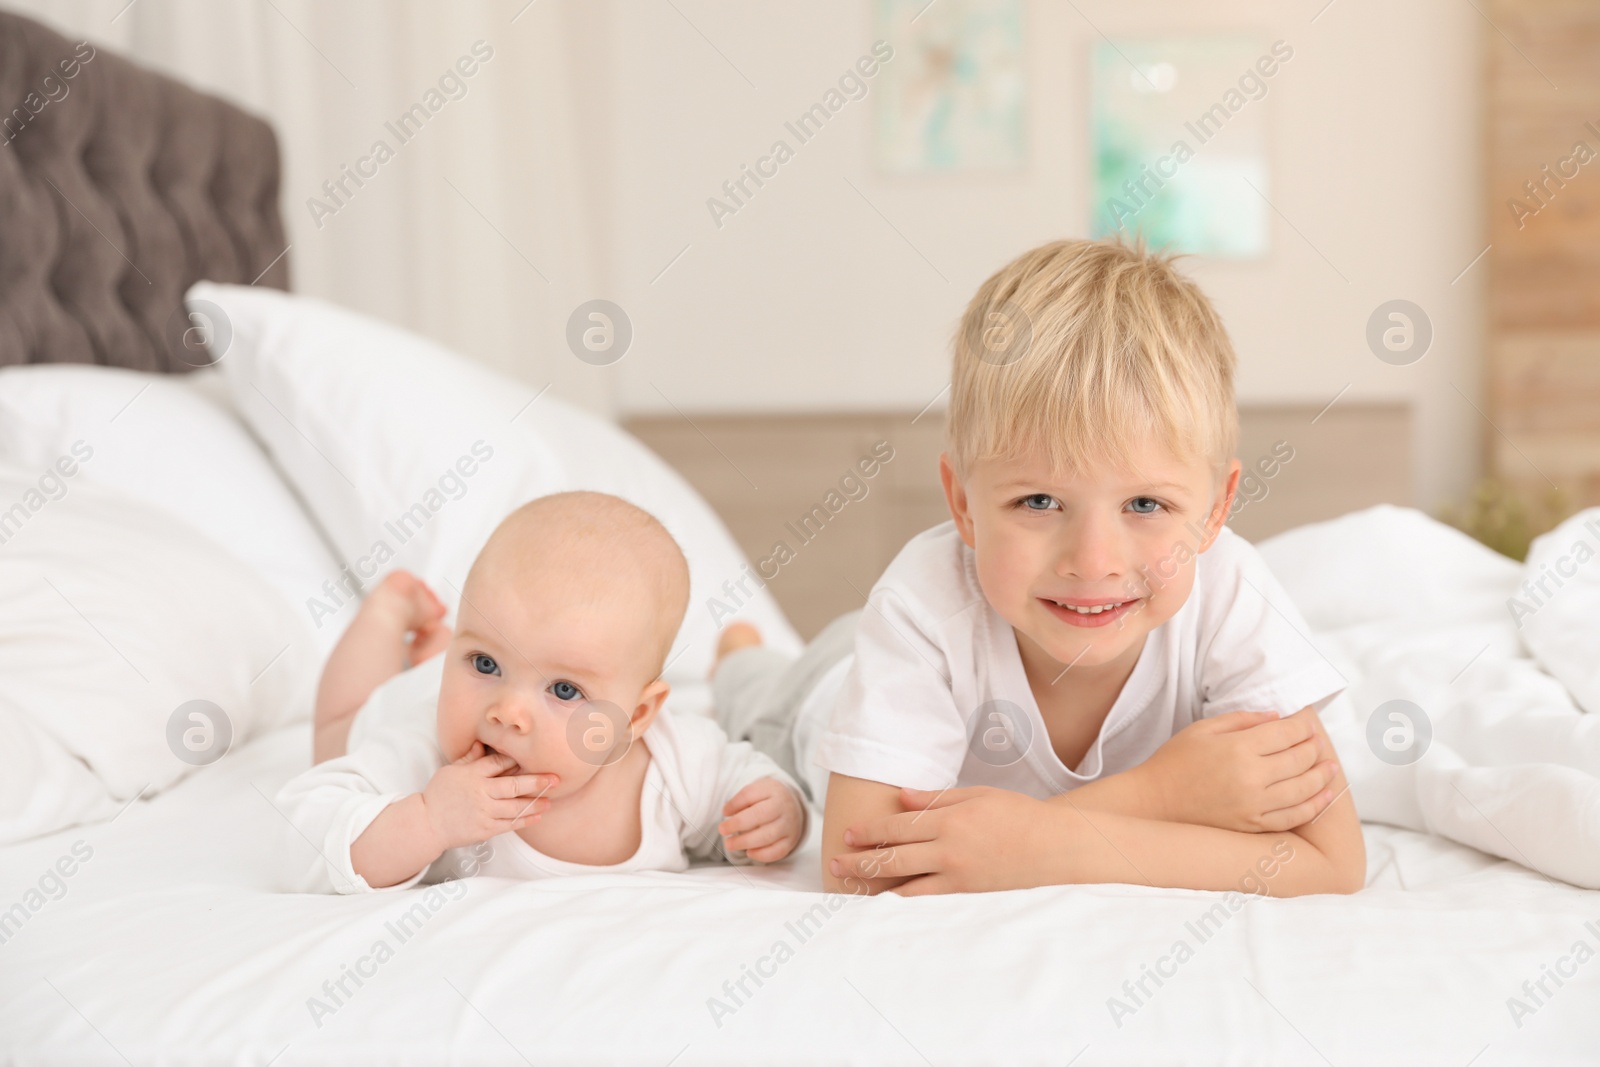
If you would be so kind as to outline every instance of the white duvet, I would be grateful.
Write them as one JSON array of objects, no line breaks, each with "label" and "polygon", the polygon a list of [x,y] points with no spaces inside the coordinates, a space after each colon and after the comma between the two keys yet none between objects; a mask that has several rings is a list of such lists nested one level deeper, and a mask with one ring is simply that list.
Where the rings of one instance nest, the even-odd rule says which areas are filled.
[{"label": "white duvet", "polygon": [[1600,889],[1600,717],[1583,711],[1559,678],[1592,671],[1600,650],[1600,560],[1573,575],[1561,589],[1548,582],[1534,614],[1523,582],[1543,573],[1548,554],[1588,535],[1600,508],[1576,517],[1537,545],[1526,568],[1412,509],[1380,507],[1288,532],[1260,547],[1315,631],[1314,642],[1351,681],[1349,689],[1323,713],[1340,753],[1362,819],[1429,831],[1583,887]]},{"label": "white duvet", "polygon": [[[686,874],[580,878],[541,883],[472,879],[454,897],[435,889],[359,898],[278,894],[284,850],[306,850],[267,799],[305,762],[310,737],[304,724],[270,733],[110,823],[67,831],[0,851],[0,907],[38,902],[0,948],[0,1057],[9,1063],[517,1063],[1203,1064],[1595,1064],[1600,1054],[1600,894],[1549,877],[1591,880],[1595,869],[1593,721],[1528,654],[1505,606],[1520,569],[1416,513],[1383,507],[1281,536],[1262,548],[1314,629],[1308,636],[1351,679],[1351,690],[1329,713],[1367,826],[1369,886],[1357,895],[1276,900],[1116,885],[907,900],[830,898],[816,891],[814,841],[793,863],[766,870],[698,868]],[[1429,750],[1407,767],[1383,762],[1367,744],[1364,713],[1393,698],[1425,708],[1434,732]]]}]

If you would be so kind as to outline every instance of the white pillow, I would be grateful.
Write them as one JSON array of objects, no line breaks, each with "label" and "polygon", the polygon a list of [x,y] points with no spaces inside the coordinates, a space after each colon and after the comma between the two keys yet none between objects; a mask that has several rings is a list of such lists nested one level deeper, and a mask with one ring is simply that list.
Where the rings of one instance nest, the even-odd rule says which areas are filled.
[{"label": "white pillow", "polygon": [[[613,492],[654,514],[678,540],[690,563],[691,605],[669,660],[668,681],[702,680],[710,667],[718,626],[708,602],[745,573],[746,559],[714,512],[675,471],[626,433],[547,394],[510,380],[411,333],[313,299],[271,290],[201,282],[190,289],[187,299],[209,301],[228,318],[229,347],[217,357],[238,409],[318,518],[349,570],[350,581],[326,598],[320,622],[341,631],[354,611],[351,590],[399,566],[414,571],[435,588],[452,612],[466,571],[495,525],[521,502],[569,488]],[[801,644],[770,593],[747,582],[737,614],[760,628],[771,645],[792,652]]]},{"label": "white pillow", "polygon": [[84,762],[74,756],[66,747],[0,693],[0,845],[35,837],[65,827],[104,820],[114,815],[120,805]]},{"label": "white pillow", "polygon": [[[178,377],[87,365],[34,365],[0,369],[0,458],[40,472],[65,456],[78,470],[77,478],[121,490],[186,521],[256,570],[301,612],[325,582],[338,576],[339,566],[307,514],[238,417],[206,396],[209,387],[222,387],[219,372],[211,368]],[[312,629],[324,656],[337,634]]]},{"label": "white pillow", "polygon": [[1508,606],[1524,645],[1544,670],[1562,682],[1585,711],[1600,714],[1600,567],[1600,508],[1589,508],[1573,516],[1532,542],[1523,567],[1523,583]]},{"label": "white pillow", "polygon": [[1463,533],[1415,509],[1384,504],[1288,530],[1262,541],[1256,547],[1315,632],[1402,619],[1414,627],[1501,620],[1497,600],[1515,579],[1518,564]]},{"label": "white pillow", "polygon": [[[30,782],[28,788],[0,790],[0,842],[41,834],[104,812],[106,802],[155,793],[256,734],[309,716],[318,667],[305,620],[266,580],[197,531],[161,510],[53,467],[46,471],[0,462],[0,670],[7,714],[0,721],[0,780]],[[83,796],[86,778],[65,766],[63,750],[92,771],[99,788]],[[81,794],[41,804],[36,794],[44,790]]]}]

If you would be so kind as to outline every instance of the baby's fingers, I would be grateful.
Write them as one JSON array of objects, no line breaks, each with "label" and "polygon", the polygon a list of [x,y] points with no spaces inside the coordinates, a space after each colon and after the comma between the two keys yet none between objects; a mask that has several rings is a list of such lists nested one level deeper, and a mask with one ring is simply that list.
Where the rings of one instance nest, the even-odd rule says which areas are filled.
[{"label": "baby's fingers", "polygon": [[785,836],[773,844],[762,847],[747,850],[746,854],[752,859],[764,863],[775,862],[784,858],[793,850],[796,844],[796,839],[791,836]]},{"label": "baby's fingers", "polygon": [[472,747],[461,757],[452,762],[456,765],[465,765],[470,764],[477,760],[484,758],[486,750],[480,741],[474,741]]},{"label": "baby's fingers", "polygon": [[724,805],[723,816],[730,816],[772,795],[768,779],[761,779],[744,786]]},{"label": "baby's fingers", "polygon": [[553,774],[526,774],[493,776],[487,783],[488,795],[496,799],[508,799],[518,797],[530,798],[540,796],[554,787],[558,780]]},{"label": "baby's fingers", "polygon": [[512,822],[520,820],[527,820],[542,814],[550,808],[550,801],[544,799],[524,798],[491,801],[488,812],[491,817],[503,822]]},{"label": "baby's fingers", "polygon": [[516,760],[504,753],[488,751],[480,742],[474,742],[474,751],[478,753],[478,758],[474,760],[465,760],[457,762],[470,762],[472,769],[484,777],[495,777],[517,765]]},{"label": "baby's fingers", "polygon": [[721,821],[718,826],[719,832],[725,836],[750,830],[756,827],[773,821],[780,813],[779,805],[776,799],[768,797],[738,811],[733,815]]},{"label": "baby's fingers", "polygon": [[747,851],[771,845],[783,839],[788,834],[781,821],[772,821],[745,832],[724,837],[726,846],[731,851]]}]

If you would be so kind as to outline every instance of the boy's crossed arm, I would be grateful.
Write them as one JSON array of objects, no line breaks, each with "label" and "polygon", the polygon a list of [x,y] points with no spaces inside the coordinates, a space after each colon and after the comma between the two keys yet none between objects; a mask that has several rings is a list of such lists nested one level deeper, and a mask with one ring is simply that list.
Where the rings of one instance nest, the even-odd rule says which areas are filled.
[{"label": "boy's crossed arm", "polygon": [[1143,765],[1043,801],[1005,790],[983,787],[932,793],[833,775],[823,830],[824,884],[836,891],[866,883],[872,892],[893,888],[904,894],[992,890],[1054,884],[1121,882],[1185,888],[1263,892],[1278,896],[1355,891],[1365,883],[1365,852],[1359,821],[1332,747],[1314,709],[1281,720],[1273,713],[1239,713],[1203,720],[1178,733]]}]

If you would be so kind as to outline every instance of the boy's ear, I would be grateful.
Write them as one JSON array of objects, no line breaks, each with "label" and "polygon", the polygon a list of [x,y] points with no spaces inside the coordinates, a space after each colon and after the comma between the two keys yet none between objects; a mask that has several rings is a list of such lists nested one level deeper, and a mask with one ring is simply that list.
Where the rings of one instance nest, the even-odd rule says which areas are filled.
[{"label": "boy's ear", "polygon": [[1209,548],[1219,534],[1221,529],[1231,514],[1232,504],[1237,494],[1242,468],[1240,460],[1234,457],[1231,463],[1222,493],[1207,521],[1206,528],[1207,532],[1206,541],[1201,547],[1202,552]]},{"label": "boy's ear", "polygon": [[630,728],[633,739],[637,740],[648,728],[658,713],[670,691],[670,684],[658,678],[645,687],[630,717]]},{"label": "boy's ear", "polygon": [[964,486],[953,468],[948,453],[940,453],[940,477],[951,515],[963,540],[968,547],[974,547],[974,532],[967,493]]}]

